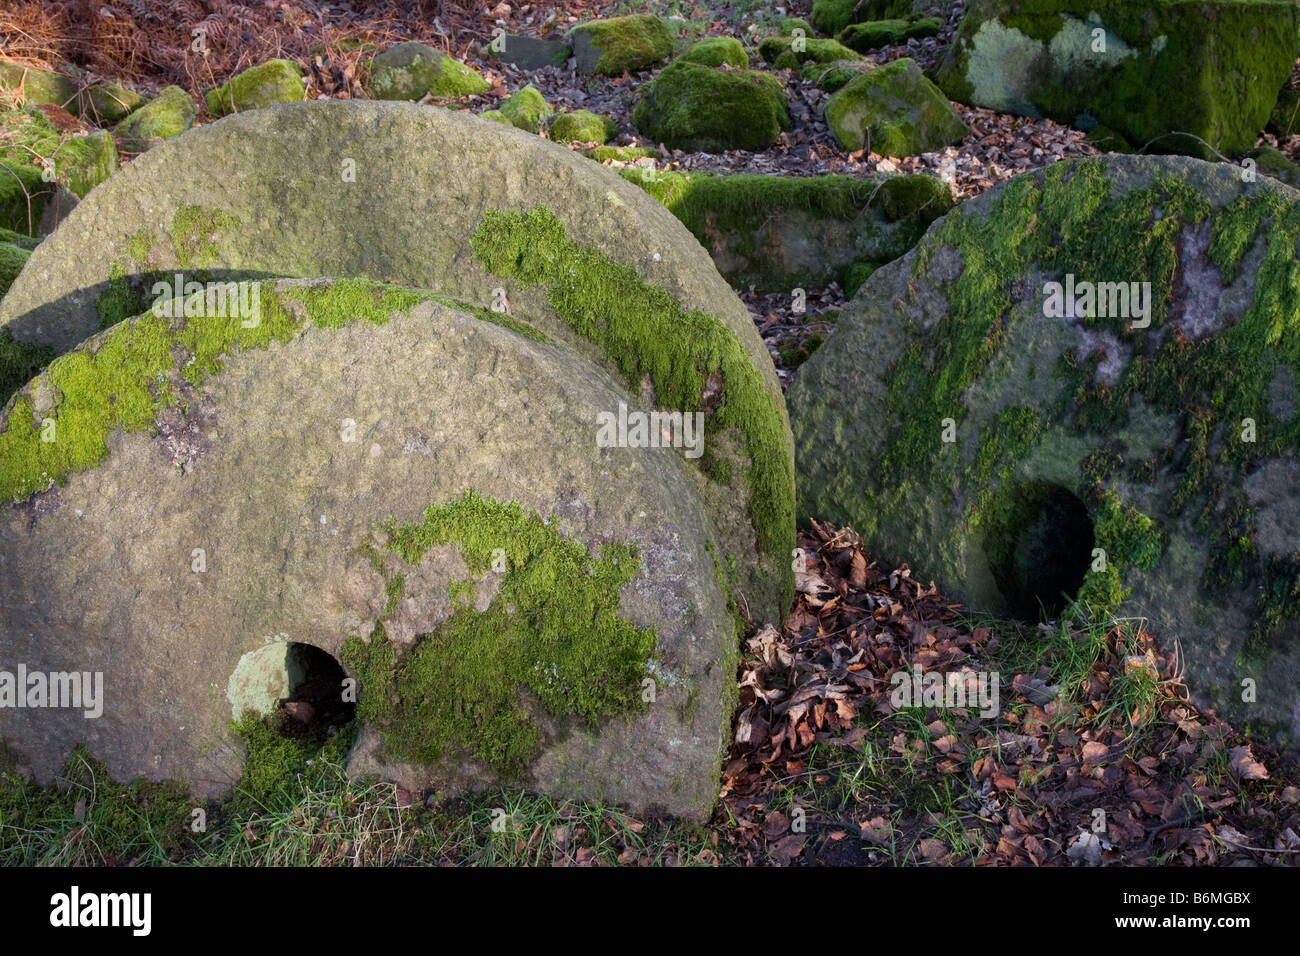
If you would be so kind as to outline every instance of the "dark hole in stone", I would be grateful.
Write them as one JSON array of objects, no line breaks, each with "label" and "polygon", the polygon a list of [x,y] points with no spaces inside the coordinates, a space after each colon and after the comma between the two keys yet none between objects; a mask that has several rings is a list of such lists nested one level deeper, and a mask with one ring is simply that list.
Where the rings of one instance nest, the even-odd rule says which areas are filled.
[{"label": "dark hole in stone", "polygon": [[309,738],[319,743],[344,727],[355,717],[356,703],[344,700],[344,682],[347,676],[339,661],[328,653],[312,645],[294,642],[288,648],[288,674],[292,675],[289,696],[279,703],[284,716],[281,726],[282,735],[297,738]]},{"label": "dark hole in stone", "polygon": [[984,549],[996,584],[1009,613],[1022,620],[1037,622],[1044,615],[1049,618],[1057,617],[1075,597],[1089,569],[1095,540],[1093,526],[1084,503],[1066,488],[1046,482],[1028,482],[1004,490],[1001,508],[994,509],[987,523]]}]

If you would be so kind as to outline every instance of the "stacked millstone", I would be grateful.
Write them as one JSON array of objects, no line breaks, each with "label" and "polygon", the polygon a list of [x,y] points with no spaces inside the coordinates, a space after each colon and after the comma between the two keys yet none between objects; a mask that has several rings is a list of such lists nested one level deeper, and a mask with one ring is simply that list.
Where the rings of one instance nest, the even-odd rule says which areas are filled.
[{"label": "stacked millstone", "polygon": [[[17,368],[61,355],[15,396],[0,417],[0,492],[9,503],[0,539],[5,655],[47,669],[104,670],[110,709],[91,732],[77,716],[3,717],[0,734],[45,779],[81,739],[120,777],[182,775],[207,793],[228,787],[243,759],[228,727],[258,667],[239,661],[277,635],[336,654],[359,683],[363,731],[350,765],[416,786],[521,782],[549,793],[701,817],[712,804],[731,711],[738,611],[774,621],[789,603],[793,521],[792,446],[776,374],[746,312],[693,239],[665,209],[612,172],[536,136],[459,113],[407,104],[313,102],[228,116],[148,152],[96,191],[33,256],[0,306],[0,342]],[[702,445],[669,418],[654,436],[635,417],[652,409],[702,419]],[[257,315],[211,318],[224,289],[233,301],[259,280]],[[365,276],[335,283],[272,281],[274,276]],[[188,295],[176,320],[146,306]]]},{"label": "stacked millstone", "polygon": [[1147,616],[1157,636],[1180,641],[1196,700],[1294,747],[1300,736],[1300,408],[1300,286],[1295,267],[1300,232],[1300,193],[1240,167],[1191,159],[1117,156],[1056,164],[988,191],[935,223],[912,252],[875,272],[851,302],[825,345],[801,369],[789,393],[799,469],[798,514],[852,525],[880,557],[910,560],[917,574],[981,610],[1038,619],[1041,606],[1056,614],[1070,597],[1103,614]]}]

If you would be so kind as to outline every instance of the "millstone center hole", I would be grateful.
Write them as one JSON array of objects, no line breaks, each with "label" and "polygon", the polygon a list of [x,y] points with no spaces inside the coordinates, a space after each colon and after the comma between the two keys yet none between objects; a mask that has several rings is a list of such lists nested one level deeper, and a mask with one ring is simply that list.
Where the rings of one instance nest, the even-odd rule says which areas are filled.
[{"label": "millstone center hole", "polygon": [[236,720],[249,710],[261,715],[283,715],[279,728],[285,736],[323,739],[348,724],[355,717],[356,702],[345,699],[345,672],[339,661],[328,653],[312,645],[298,642],[277,641],[242,656],[230,678],[227,693]]},{"label": "millstone center hole", "polygon": [[1093,526],[1085,503],[1063,486],[1045,482],[1028,482],[1004,490],[1001,507],[995,510],[986,528],[985,551],[994,580],[1009,612],[1020,619],[1036,623],[1043,614],[1053,619],[1075,598],[1089,569],[1095,540]]}]

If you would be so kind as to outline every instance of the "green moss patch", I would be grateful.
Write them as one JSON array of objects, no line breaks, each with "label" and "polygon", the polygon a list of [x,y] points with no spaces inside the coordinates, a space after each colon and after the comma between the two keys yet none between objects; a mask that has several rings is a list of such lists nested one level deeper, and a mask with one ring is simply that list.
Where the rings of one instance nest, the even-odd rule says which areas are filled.
[{"label": "green moss patch", "polygon": [[[700,311],[686,309],[662,289],[645,282],[633,268],[569,240],[563,223],[549,209],[540,206],[527,213],[491,212],[470,239],[475,255],[489,272],[531,286],[545,286],[551,307],[578,335],[598,345],[636,393],[645,377],[653,384],[657,406],[686,412],[706,407],[706,385],[719,376],[722,396],[710,415],[712,428],[737,430],[744,438],[752,520],[760,551],[784,556],[793,545],[792,470],[783,442],[779,416],[761,376],[735,335],[719,320]],[[700,465],[708,467],[712,455],[707,449]]]},{"label": "green moss patch", "polygon": [[414,566],[432,546],[456,544],[473,576],[491,573],[493,549],[505,549],[508,567],[493,603],[481,614],[459,600],[452,615],[399,659],[379,627],[368,641],[352,637],[344,648],[343,663],[361,676],[361,698],[365,717],[382,729],[388,753],[421,764],[470,753],[507,778],[522,776],[543,742],[543,731],[524,700],[543,708],[549,721],[577,721],[589,727],[642,709],[641,684],[657,648],[654,629],[637,627],[618,616],[619,592],[640,570],[635,546],[604,544],[597,558],[581,545],[562,535],[539,515],[526,513],[516,502],[503,503],[467,492],[462,499],[428,508],[420,524],[388,526],[386,548]]}]

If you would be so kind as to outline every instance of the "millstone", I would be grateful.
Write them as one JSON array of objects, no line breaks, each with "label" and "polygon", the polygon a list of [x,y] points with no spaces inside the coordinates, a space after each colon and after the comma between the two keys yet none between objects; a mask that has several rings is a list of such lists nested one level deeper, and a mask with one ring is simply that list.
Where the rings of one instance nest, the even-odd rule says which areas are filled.
[{"label": "millstone", "polygon": [[366,723],[352,766],[414,785],[469,786],[509,780],[556,795],[701,817],[713,804],[734,694],[735,638],[710,523],[681,457],[673,449],[599,447],[595,419],[631,400],[609,375],[568,349],[502,317],[385,284],[282,280],[257,290],[257,324],[245,329],[249,312],[170,319],[152,312],[114,326],[56,360],[0,413],[0,484],[11,499],[0,517],[0,659],[29,673],[102,673],[99,717],[73,707],[0,708],[0,740],[40,781],[48,781],[81,741],[120,779],[183,777],[201,798],[223,793],[239,776],[244,755],[229,726],[242,707],[283,693],[259,656],[278,642],[312,645],[342,660],[359,683],[358,713]]},{"label": "millstone", "polygon": [[828,341],[801,370],[789,393],[799,467],[798,513],[855,527],[882,558],[911,561],[916,572],[981,610],[1037,619],[1042,608],[1054,615],[1072,598],[1107,614],[1148,616],[1157,636],[1181,641],[1190,686],[1199,702],[1294,745],[1300,728],[1300,417],[1300,284],[1295,265],[1300,231],[1300,194],[1239,166],[1174,157],[1110,156],[1056,164],[997,187],[935,222],[915,249],[873,274],[847,308]]},{"label": "millstone", "polygon": [[792,449],[782,395],[772,362],[747,312],[691,235],[667,211],[614,172],[536,136],[452,111],[409,104],[315,101],[248,111],[199,128],[144,154],[94,192],[68,224],[39,248],[0,306],[0,323],[16,340],[66,351],[103,326],[142,309],[155,281],[286,276],[364,277],[442,291],[481,305],[527,314],[538,327],[614,371],[643,402],[683,413],[705,410],[708,438],[693,473],[720,534],[721,560],[734,559],[742,601],[757,618],[776,620],[794,592],[788,551],[793,547]]}]

